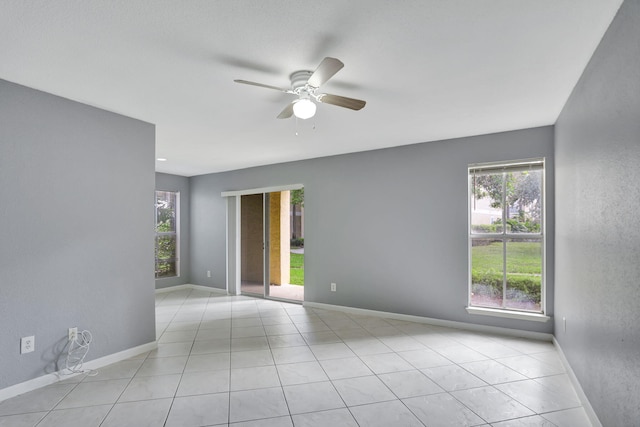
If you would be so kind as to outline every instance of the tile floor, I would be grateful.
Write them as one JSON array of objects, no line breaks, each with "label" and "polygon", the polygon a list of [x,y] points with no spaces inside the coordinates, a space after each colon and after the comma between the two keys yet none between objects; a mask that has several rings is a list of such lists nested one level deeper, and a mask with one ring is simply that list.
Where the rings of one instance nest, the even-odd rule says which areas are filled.
[{"label": "tile floor", "polygon": [[49,426],[111,427],[178,426],[249,426],[272,427],[328,426],[332,427],[365,426],[562,426],[579,427],[591,425],[551,343],[471,332],[402,321],[311,309],[299,305],[239,296],[222,296],[194,290],[182,290],[157,295],[157,318],[158,350],[102,368],[97,376],[78,376],[0,403],[0,427]]}]

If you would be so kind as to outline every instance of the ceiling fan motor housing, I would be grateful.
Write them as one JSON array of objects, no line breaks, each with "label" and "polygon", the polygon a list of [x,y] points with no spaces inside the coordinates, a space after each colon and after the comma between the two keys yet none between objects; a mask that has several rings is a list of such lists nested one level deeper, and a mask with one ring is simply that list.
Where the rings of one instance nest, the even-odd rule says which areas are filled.
[{"label": "ceiling fan motor housing", "polygon": [[307,86],[307,83],[313,72],[305,70],[301,71],[296,71],[290,75],[290,79],[292,88],[295,93],[299,93],[299,91]]}]

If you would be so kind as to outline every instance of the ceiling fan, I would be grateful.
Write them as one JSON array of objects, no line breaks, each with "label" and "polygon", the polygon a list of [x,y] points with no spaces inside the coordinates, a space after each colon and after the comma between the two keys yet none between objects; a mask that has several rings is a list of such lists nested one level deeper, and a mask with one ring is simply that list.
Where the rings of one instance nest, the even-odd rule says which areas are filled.
[{"label": "ceiling fan", "polygon": [[318,88],[345,66],[340,60],[330,57],[325,57],[319,65],[316,70],[312,72],[307,70],[297,71],[290,75],[291,89],[285,89],[274,86],[239,79],[233,80],[237,83],[251,85],[271,89],[298,96],[298,98],[285,107],[277,117],[279,119],[284,119],[289,118],[293,115],[301,119],[307,119],[314,116],[316,111],[316,104],[312,101],[334,105],[355,110],[360,110],[365,106],[366,102],[362,100],[323,93],[318,93]]}]

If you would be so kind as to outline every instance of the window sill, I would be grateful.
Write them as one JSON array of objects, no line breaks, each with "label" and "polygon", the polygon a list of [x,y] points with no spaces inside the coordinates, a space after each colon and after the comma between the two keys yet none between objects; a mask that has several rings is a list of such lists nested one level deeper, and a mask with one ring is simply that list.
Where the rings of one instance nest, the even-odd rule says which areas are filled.
[{"label": "window sill", "polygon": [[546,322],[551,319],[549,316],[539,313],[534,313],[511,311],[507,310],[486,308],[476,307],[466,307],[466,309],[469,314],[490,316],[508,318],[522,320],[542,322]]}]

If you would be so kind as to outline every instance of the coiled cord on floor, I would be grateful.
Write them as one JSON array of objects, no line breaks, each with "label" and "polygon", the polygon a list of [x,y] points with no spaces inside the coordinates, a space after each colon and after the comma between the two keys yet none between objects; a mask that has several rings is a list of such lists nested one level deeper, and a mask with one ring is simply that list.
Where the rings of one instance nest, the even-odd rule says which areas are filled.
[{"label": "coiled cord on floor", "polygon": [[66,359],[66,368],[69,373],[81,374],[87,374],[90,376],[94,376],[98,374],[98,372],[90,369],[84,370],[83,367],[84,361],[86,356],[89,351],[92,340],[92,336],[91,332],[87,330],[83,330],[74,340],[70,341]]}]

